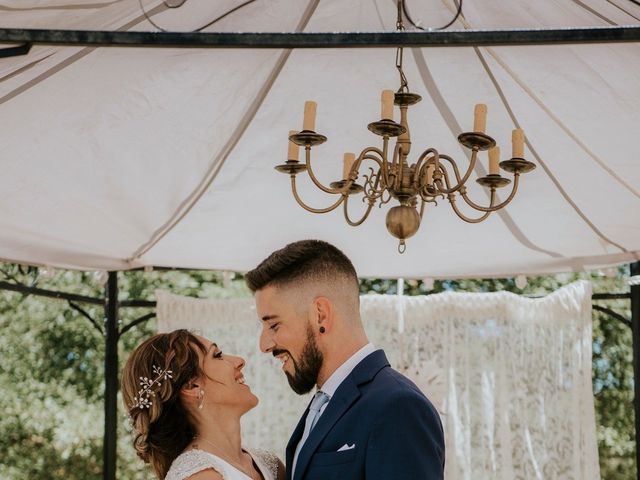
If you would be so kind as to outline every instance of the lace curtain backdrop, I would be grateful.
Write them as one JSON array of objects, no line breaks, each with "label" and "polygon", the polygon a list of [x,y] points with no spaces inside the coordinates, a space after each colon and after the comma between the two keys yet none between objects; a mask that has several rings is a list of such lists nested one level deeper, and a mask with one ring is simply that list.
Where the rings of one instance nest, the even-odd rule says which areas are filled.
[{"label": "lace curtain backdrop", "polygon": [[[445,477],[449,480],[515,479],[600,479],[591,373],[592,326],[591,321],[591,288],[588,282],[580,281],[562,288],[546,297],[533,299],[506,292],[486,293],[444,293],[418,297],[371,295],[361,297],[362,318],[371,341],[385,351],[393,367],[405,373],[424,391],[440,411],[445,431],[447,454]],[[194,299],[156,291],[159,331],[187,328],[200,333],[218,343],[224,351],[240,355],[247,360],[244,376],[261,403],[243,418],[243,439],[247,446],[269,449],[283,458],[288,437],[311,398],[311,394],[301,397],[291,391],[276,359],[259,351],[258,338],[261,326],[252,299],[218,300]]]}]

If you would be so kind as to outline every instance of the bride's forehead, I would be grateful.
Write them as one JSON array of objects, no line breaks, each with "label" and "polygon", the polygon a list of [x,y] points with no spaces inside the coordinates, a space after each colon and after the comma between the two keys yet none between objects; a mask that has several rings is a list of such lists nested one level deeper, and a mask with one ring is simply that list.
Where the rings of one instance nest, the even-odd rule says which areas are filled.
[{"label": "bride's forehead", "polygon": [[198,339],[204,346],[207,352],[213,348],[217,348],[217,344],[206,338],[198,335],[195,335]]}]

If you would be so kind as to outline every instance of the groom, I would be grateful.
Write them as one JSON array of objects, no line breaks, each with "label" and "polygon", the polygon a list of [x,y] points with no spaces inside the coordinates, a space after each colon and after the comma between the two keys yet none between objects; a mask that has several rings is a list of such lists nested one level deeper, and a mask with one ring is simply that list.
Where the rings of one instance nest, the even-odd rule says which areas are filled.
[{"label": "groom", "polygon": [[332,245],[322,241],[306,240],[290,244],[272,254],[246,276],[247,285],[254,292],[258,314],[263,324],[260,340],[260,349],[280,359],[290,386],[297,394],[304,394],[317,387],[316,394],[291,436],[286,451],[287,479],[292,480],[378,480],[434,480],[443,478],[445,451],[442,426],[436,410],[424,395],[410,380],[391,368],[384,352],[369,343],[360,318],[358,279],[352,263],[342,252]]}]

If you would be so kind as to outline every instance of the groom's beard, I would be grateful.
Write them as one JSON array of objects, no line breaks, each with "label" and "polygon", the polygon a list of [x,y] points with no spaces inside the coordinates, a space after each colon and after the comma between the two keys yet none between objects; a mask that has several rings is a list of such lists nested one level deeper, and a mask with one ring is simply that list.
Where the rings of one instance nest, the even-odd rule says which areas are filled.
[{"label": "groom's beard", "polygon": [[[307,343],[306,343],[299,361],[297,361],[289,354],[290,360],[293,364],[294,369],[294,373],[285,372],[289,384],[293,391],[300,395],[307,393],[316,385],[319,373],[323,363],[323,357],[322,353],[318,348],[312,329],[308,326],[307,333]],[[275,356],[283,351],[274,352]]]}]

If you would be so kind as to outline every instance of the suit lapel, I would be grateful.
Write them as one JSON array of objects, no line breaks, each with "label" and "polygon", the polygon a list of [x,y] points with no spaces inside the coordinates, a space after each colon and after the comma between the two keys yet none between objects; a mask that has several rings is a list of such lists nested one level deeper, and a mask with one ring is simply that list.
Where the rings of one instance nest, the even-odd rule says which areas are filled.
[{"label": "suit lapel", "polygon": [[347,378],[340,387],[325,409],[311,433],[307,439],[300,452],[296,464],[294,480],[300,480],[308,465],[313,454],[320,443],[338,420],[360,395],[359,389]]},{"label": "suit lapel", "polygon": [[[300,451],[296,464],[294,480],[302,479],[312,457],[320,443],[326,436],[334,425],[360,396],[359,385],[369,381],[383,368],[389,364],[383,351],[377,350],[360,362],[338,388]],[[305,415],[296,428],[287,448],[287,465],[291,464],[289,460],[289,451],[291,447],[293,453],[304,429]],[[297,441],[292,444],[292,440],[297,435]]]}]

